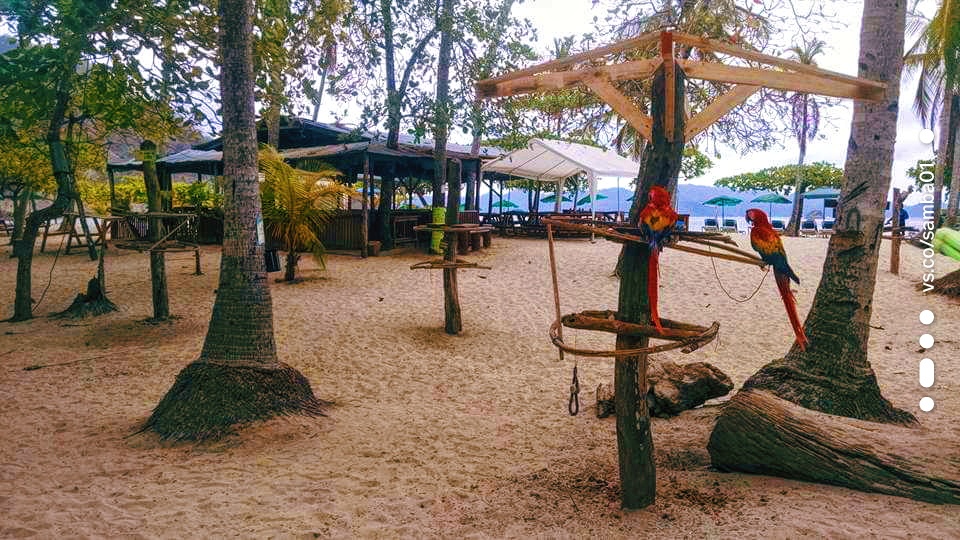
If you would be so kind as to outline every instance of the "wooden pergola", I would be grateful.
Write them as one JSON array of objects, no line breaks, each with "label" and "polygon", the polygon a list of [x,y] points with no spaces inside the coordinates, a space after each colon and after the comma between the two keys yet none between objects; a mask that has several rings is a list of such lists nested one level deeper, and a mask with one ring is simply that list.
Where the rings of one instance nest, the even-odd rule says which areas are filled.
[{"label": "wooden pergola", "polygon": [[[665,29],[651,32],[582,53],[544,63],[476,83],[478,100],[581,87],[589,88],[649,142],[640,166],[636,208],[644,205],[650,188],[657,185],[667,188],[678,176],[684,145],[762,88],[880,102],[886,95],[886,85],[771,56],[723,42]],[[629,509],[644,508],[655,501],[655,473],[649,411],[646,404],[648,355],[665,347],[648,345],[650,338],[671,339],[650,329],[650,308],[647,293],[649,250],[634,222],[630,228],[617,228],[624,250],[616,324],[598,324],[617,334],[616,352],[594,355],[615,357],[615,399],[620,476],[623,494],[622,506]],[[684,98],[687,77],[732,85],[727,91],[697,113],[689,117]],[[762,67],[731,66],[720,63],[676,58],[675,44],[755,63]],[[649,113],[616,87],[616,83],[653,77]],[[659,41],[659,54],[651,58],[608,63],[611,57],[644,49]],[[561,350],[565,350],[554,334],[562,323],[559,308],[550,336]],[[713,256],[710,252],[677,245],[678,249]],[[699,242],[719,247],[711,238]],[[755,264],[759,261],[744,257],[741,262]],[[687,235],[680,240],[695,241]],[[631,325],[631,332],[620,330]]]}]

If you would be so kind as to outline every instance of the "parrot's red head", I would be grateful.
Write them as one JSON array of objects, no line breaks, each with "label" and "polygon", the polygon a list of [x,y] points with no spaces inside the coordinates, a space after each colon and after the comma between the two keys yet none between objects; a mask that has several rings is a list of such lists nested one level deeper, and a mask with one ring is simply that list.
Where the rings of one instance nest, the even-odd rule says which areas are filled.
[{"label": "parrot's red head", "polygon": [[671,203],[671,197],[669,192],[661,186],[652,186],[648,194],[648,199],[650,203],[656,206],[669,206]]},{"label": "parrot's red head", "polygon": [[746,220],[756,226],[760,226],[761,227],[770,225],[769,219],[765,212],[759,209],[754,208],[747,210],[746,215]]}]

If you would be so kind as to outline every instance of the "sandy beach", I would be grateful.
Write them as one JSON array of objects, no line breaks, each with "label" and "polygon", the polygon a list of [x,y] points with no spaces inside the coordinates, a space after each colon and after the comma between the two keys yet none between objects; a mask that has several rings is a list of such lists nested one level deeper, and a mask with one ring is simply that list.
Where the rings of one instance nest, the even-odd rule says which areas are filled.
[{"label": "sandy beach", "polygon": [[[615,420],[595,418],[593,388],[613,380],[612,359],[578,359],[584,410],[574,418],[565,411],[574,357],[560,361],[546,334],[554,312],[545,240],[495,238],[492,247],[467,257],[494,269],[460,272],[464,334],[454,337],[443,334],[442,274],[408,267],[429,257],[411,249],[364,260],[352,254],[330,254],[324,271],[305,258],[302,283],[272,285],[279,358],[305,373],[319,397],[334,402],[325,418],[289,417],[247,426],[238,435],[213,444],[169,446],[150,435],[132,435],[171,385],[177,373],[199,355],[216,290],[219,247],[203,247],[203,276],[194,276],[192,254],[169,255],[167,267],[173,321],[152,325],[148,255],[111,249],[106,258],[108,294],[121,310],[95,319],[59,320],[45,315],[65,309],[97,269],[82,251],[70,255],[38,254],[34,261],[34,298],[41,301],[33,321],[0,325],[0,537],[163,538],[439,537],[758,538],[960,538],[960,509],[772,477],[711,471],[706,444],[723,399],[670,419],[653,419],[659,497],[651,508],[633,512],[620,511]],[[889,246],[885,241],[880,261],[869,356],[886,398],[919,416],[925,429],[941,434],[944,447],[930,450],[960,464],[960,313],[958,301],[919,293],[921,251],[905,244],[900,277],[888,273]],[[710,361],[740,385],[758,368],[786,352],[794,338],[771,276],[752,300],[741,304],[726,296],[717,281],[735,297],[749,296],[762,278],[759,269],[668,250],[661,259],[661,316],[698,324],[721,323],[720,340],[688,355],[673,351],[659,357],[677,362]],[[618,283],[611,275],[619,245],[566,238],[557,245],[562,312],[616,308]],[[824,238],[785,238],[786,250],[803,283],[796,291],[802,317],[811,305],[828,243]],[[923,356],[916,338],[926,331],[936,336],[937,382],[928,390],[919,385],[916,366]],[[16,264],[7,245],[0,252],[0,317],[11,315]],[[567,342],[586,348],[609,348],[613,338],[595,333],[566,331]],[[938,319],[926,328],[916,318],[921,309],[933,309]],[[938,255],[937,275],[957,269],[960,264]],[[917,401],[926,394],[936,400],[933,412],[921,412]]]}]

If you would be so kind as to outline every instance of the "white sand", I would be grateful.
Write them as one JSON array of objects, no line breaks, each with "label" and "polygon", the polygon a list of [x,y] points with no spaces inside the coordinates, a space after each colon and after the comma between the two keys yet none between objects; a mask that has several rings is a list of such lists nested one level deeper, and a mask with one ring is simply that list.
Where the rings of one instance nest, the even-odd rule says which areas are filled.
[{"label": "white sand", "polygon": [[[658,502],[644,511],[624,512],[619,509],[615,422],[594,418],[593,388],[612,379],[612,359],[580,359],[583,413],[568,417],[566,403],[573,358],[561,362],[546,336],[553,310],[545,240],[495,238],[493,247],[473,258],[494,268],[459,273],[465,332],[456,338],[443,334],[442,281],[439,271],[410,271],[409,265],[428,257],[410,252],[365,260],[345,255],[331,255],[324,273],[306,261],[305,283],[273,285],[276,336],[281,359],[306,373],[319,397],[336,402],[326,418],[283,418],[247,427],[240,435],[212,445],[166,447],[150,436],[130,437],[171,385],[177,373],[199,354],[216,288],[218,249],[204,248],[204,276],[193,276],[190,254],[171,256],[167,265],[174,322],[153,325],[140,322],[151,315],[148,256],[111,250],[106,260],[109,295],[122,311],[97,318],[70,322],[41,317],[23,324],[0,323],[0,537],[425,537],[754,537],[937,538],[960,537],[959,509],[778,478],[711,472],[705,445],[719,408],[716,404],[653,423],[658,469]],[[944,447],[932,451],[960,454],[960,358],[958,302],[918,293],[921,254],[905,245],[901,277],[887,273],[887,244],[881,257],[869,356],[887,399],[919,416],[926,427],[943,435]],[[770,277],[752,302],[737,304],[720,291],[709,260],[670,250],[662,257],[661,315],[699,324],[721,321],[721,340],[689,355],[663,354],[674,361],[710,361],[729,374],[737,385],[790,346],[793,335]],[[565,239],[558,244],[563,312],[616,308],[617,282],[610,276],[618,245]],[[66,308],[97,266],[80,253],[59,258],[38,315]],[[826,239],[785,239],[791,261],[803,281],[797,295],[802,314],[809,310],[827,246]],[[717,261],[717,273],[735,296],[752,293],[762,274],[757,268]],[[925,329],[936,335],[937,383],[929,390],[918,386],[919,336]],[[16,265],[7,248],[0,252],[0,315],[10,316]],[[611,337],[567,330],[567,342],[583,347],[610,348]],[[55,257],[43,253],[34,260],[35,299],[40,297]],[[927,330],[917,320],[918,311],[933,308],[939,319]],[[934,412],[922,413],[917,404],[923,394],[935,398]],[[938,274],[958,268],[956,263],[938,256]],[[25,372],[27,365],[74,362]]]}]

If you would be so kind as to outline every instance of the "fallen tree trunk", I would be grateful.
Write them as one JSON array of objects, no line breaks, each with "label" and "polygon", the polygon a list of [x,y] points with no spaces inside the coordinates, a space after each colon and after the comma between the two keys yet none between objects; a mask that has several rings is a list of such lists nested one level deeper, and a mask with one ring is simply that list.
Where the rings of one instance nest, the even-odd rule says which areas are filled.
[{"label": "fallen tree trunk", "polygon": [[749,390],[739,392],[726,406],[713,431],[708,446],[713,465],[721,470],[762,474],[835,485],[863,491],[893,495],[939,504],[960,504],[960,459],[943,447],[942,438],[925,429],[875,423],[813,411],[777,397],[766,391]]}]

